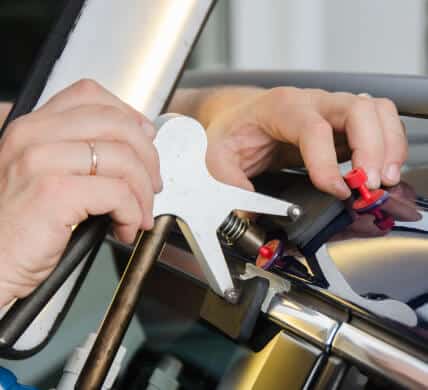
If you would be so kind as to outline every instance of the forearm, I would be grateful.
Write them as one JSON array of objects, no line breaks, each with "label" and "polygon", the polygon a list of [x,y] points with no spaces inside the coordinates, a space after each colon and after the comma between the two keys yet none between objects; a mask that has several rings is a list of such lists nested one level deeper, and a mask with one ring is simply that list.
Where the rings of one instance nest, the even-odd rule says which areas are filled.
[{"label": "forearm", "polygon": [[244,100],[248,100],[253,96],[259,95],[263,89],[251,86],[218,86],[220,87],[193,89],[178,89],[174,95],[172,100],[168,108],[168,112],[173,112],[192,117],[198,120],[206,128],[218,114],[238,104]]}]

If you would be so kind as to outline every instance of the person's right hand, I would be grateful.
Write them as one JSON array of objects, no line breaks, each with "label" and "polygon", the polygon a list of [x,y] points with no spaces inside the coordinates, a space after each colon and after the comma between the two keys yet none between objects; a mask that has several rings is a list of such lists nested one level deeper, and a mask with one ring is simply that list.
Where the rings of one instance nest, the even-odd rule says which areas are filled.
[{"label": "person's right hand", "polygon": [[[121,240],[129,243],[133,241],[139,229],[150,230],[153,225],[152,207],[154,193],[161,190],[158,154],[152,142],[155,134],[152,124],[142,115],[94,82],[83,79],[56,95],[40,108],[11,122],[7,127],[0,144],[0,308],[15,298],[21,298],[31,293],[54,269],[69,240],[73,226],[83,221],[90,215],[110,214],[113,220],[115,234]],[[93,142],[98,160],[96,175],[90,175],[92,157],[89,142]]]}]

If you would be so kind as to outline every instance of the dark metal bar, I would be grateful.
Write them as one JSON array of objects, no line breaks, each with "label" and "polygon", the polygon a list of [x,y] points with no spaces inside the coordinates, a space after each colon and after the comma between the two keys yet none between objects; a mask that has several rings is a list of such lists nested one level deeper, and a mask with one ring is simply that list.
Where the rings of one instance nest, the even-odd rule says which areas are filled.
[{"label": "dark metal bar", "polygon": [[81,224],[69,242],[60,262],[44,283],[39,286],[32,294],[25,298],[18,300],[10,310],[6,314],[0,322],[0,351],[6,350],[12,347],[23,333],[49,301],[83,259],[85,259],[89,249],[100,244],[104,237],[109,226],[110,217],[106,216],[99,216],[87,220]]},{"label": "dark metal bar", "polygon": [[138,243],[131,257],[117,288],[113,299],[102,323],[96,340],[78,380],[75,388],[79,390],[97,390],[101,388],[115,357],[119,347],[131,320],[140,295],[144,280],[153,263],[158,257],[164,245],[167,236],[174,224],[175,218],[171,216],[162,216],[156,219],[155,227],[151,231],[145,232],[139,238]]}]

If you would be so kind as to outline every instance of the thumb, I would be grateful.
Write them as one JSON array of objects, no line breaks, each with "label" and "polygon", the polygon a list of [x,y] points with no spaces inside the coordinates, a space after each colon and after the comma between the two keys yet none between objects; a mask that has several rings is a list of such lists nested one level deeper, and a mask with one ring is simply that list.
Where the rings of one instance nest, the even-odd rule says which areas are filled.
[{"label": "thumb", "polygon": [[206,157],[206,161],[207,167],[211,175],[217,180],[226,184],[244,189],[250,191],[254,191],[254,187],[247,177],[243,170],[241,169],[239,156],[224,145],[220,143],[215,143],[213,144],[208,144],[208,147]]}]

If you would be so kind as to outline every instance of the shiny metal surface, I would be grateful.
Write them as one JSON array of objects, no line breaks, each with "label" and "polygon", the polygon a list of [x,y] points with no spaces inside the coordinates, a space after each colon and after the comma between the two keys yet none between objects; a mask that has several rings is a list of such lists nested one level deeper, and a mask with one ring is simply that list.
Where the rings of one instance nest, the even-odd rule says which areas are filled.
[{"label": "shiny metal surface", "polygon": [[217,231],[219,227],[232,210],[241,210],[255,213],[275,215],[287,217],[289,210],[293,210],[294,204],[258,193],[245,190],[222,183],[214,179],[210,174],[205,163],[207,140],[203,127],[194,119],[182,116],[167,116],[159,117],[162,124],[155,139],[154,143],[158,150],[161,162],[161,175],[163,183],[163,190],[154,198],[154,216],[172,215],[177,217],[177,222],[202,269],[210,287],[219,295],[223,296],[226,291],[232,291],[234,287],[217,235]]},{"label": "shiny metal surface", "polygon": [[260,247],[263,246],[266,241],[266,235],[264,231],[250,222],[244,234],[239,238],[235,244],[236,248],[240,251],[248,256],[257,257]]},{"label": "shiny metal surface", "polygon": [[410,389],[426,389],[428,385],[428,364],[398,349],[393,346],[358,329],[348,324],[342,324],[336,335],[333,344],[333,351],[346,358],[359,363],[393,380]]},{"label": "shiny metal surface", "polygon": [[154,261],[156,261],[165,243],[166,238],[174,224],[174,218],[170,216],[162,216],[157,219],[153,229],[141,235],[134,251],[122,276],[111,303],[98,332],[97,337],[77,382],[76,389],[83,390],[96,390],[101,388],[112,364],[134,313],[135,308],[139,300],[143,283]]},{"label": "shiny metal surface", "polygon": [[264,300],[261,307],[261,312],[267,313],[271,305],[272,301],[278,294],[282,294],[290,291],[290,282],[286,280],[278,275],[269,272],[255,265],[250,263],[246,263],[245,268],[245,272],[239,276],[241,280],[246,280],[251,279],[257,277],[266,278],[269,282],[269,286]]},{"label": "shiny metal surface", "polygon": [[259,352],[255,353],[251,352],[239,358],[226,373],[223,379],[217,388],[220,390],[227,390],[231,389],[242,390],[264,390],[303,389],[315,366],[321,351],[312,345],[296,337],[290,335],[284,332],[280,332]]},{"label": "shiny metal surface", "polygon": [[285,328],[322,347],[330,347],[333,339],[339,327],[339,323],[335,320],[309,307],[299,303],[286,296],[282,297],[278,296],[273,299],[270,307],[267,313],[270,319],[274,322]]},{"label": "shiny metal surface", "polygon": [[328,245],[324,245],[317,251],[316,255],[319,265],[329,283],[328,291],[336,295],[368,310],[380,316],[395,320],[408,326],[413,327],[417,325],[417,314],[406,304],[397,300],[392,299],[374,300],[363,297],[355,291],[342,274],[330,255]]},{"label": "shiny metal surface", "polygon": [[74,29],[69,36],[66,46],[57,61],[37,105],[42,105],[53,95],[69,85],[83,78],[93,79],[136,109],[141,110],[149,119],[154,119],[162,109],[181,70],[184,62],[202,25],[214,1],[210,0],[124,0],[120,1],[110,0],[87,0]]}]

